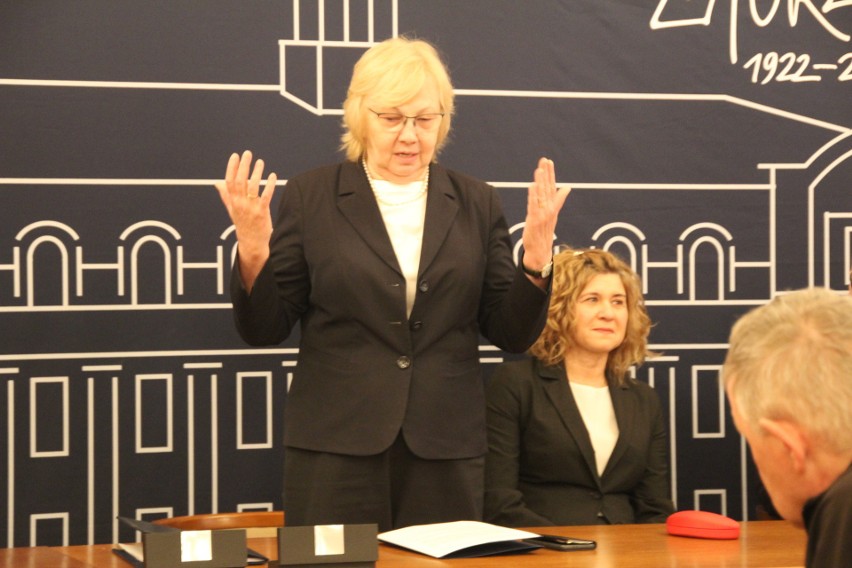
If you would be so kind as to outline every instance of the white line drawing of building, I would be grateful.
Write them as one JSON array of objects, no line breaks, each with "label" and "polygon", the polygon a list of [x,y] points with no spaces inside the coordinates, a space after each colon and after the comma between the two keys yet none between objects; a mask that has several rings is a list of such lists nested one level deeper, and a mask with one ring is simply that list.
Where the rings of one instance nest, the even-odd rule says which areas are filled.
[{"label": "white line drawing of building", "polygon": [[[632,227],[619,236],[618,221],[606,226],[611,233],[602,248],[623,245],[635,269],[643,276],[646,294],[656,274],[673,272],[677,293],[675,297],[649,299],[649,305],[742,304],[751,305],[763,302],[781,290],[808,285],[825,285],[839,290],[848,287],[850,262],[849,211],[823,211],[820,207],[820,194],[833,172],[848,166],[852,139],[851,127],[830,123],[732,96],[720,94],[620,93],[455,89],[458,97],[507,100],[540,99],[567,103],[574,101],[621,101],[719,104],[746,109],[826,132],[827,142],[800,162],[755,164],[767,174],[763,183],[678,183],[633,184],[601,182],[590,184],[568,182],[574,189],[648,191],[764,191],[771,206],[768,211],[768,254],[762,258],[741,258],[743,248],[723,225],[708,223],[682,227],[675,258],[658,258],[643,237],[641,227]],[[398,0],[343,0],[339,2],[292,0],[294,20],[291,38],[279,40],[280,85],[263,86],[263,91],[277,89],[281,96],[316,116],[343,114],[340,105],[327,104],[326,62],[343,52],[355,57],[379,41],[398,35]],[[781,278],[775,273],[777,232],[789,230],[777,223],[779,192],[796,203],[790,206],[798,211],[807,211],[807,228],[800,240],[807,243],[808,272],[806,278]],[[212,284],[224,301],[224,279],[231,266],[225,266],[223,246],[217,246],[206,261],[191,263],[183,261],[184,249],[149,235],[146,243],[159,243],[165,257],[164,270],[174,275],[177,295],[181,295],[183,279],[188,270],[206,270],[216,281]],[[52,184],[85,185],[89,184],[138,185],[212,185],[213,180],[83,180],[0,178],[0,185]],[[699,298],[696,291],[695,260],[697,251],[713,250],[718,260],[716,293],[713,298]],[[150,84],[24,81],[0,79],[0,85],[102,86],[112,88],[213,88],[241,89],[239,85]],[[757,270],[767,271],[768,293],[762,297],[736,297],[738,274]],[[0,245],[0,277],[11,274],[16,298],[20,296],[21,279],[33,272],[22,271],[19,247],[14,247],[5,263]],[[111,302],[107,305],[88,304],[63,297],[61,309],[123,310],[138,306],[136,293],[131,289],[130,302]],[[227,309],[227,302],[173,302],[172,282],[166,278],[163,306],[190,309]],[[79,245],[77,266],[73,276],[79,297],[83,286],[81,279],[86,270],[127,270],[122,258],[113,265],[88,265],[82,262],[83,247]],[[0,305],[0,311],[51,310],[50,305],[37,305],[30,290],[25,305]],[[786,173],[806,173],[810,181],[804,193],[784,183]],[[678,20],[667,25],[697,25],[709,18],[714,2],[710,0],[702,18]],[[308,4],[315,10],[316,26],[302,26],[302,14]],[[497,188],[525,189],[526,182],[492,181]],[[306,80],[315,87],[310,99],[296,91]],[[131,287],[137,278],[130,255]],[[364,39],[353,39],[353,28],[358,28]],[[669,5],[660,1],[655,18]],[[340,21],[340,26],[330,32],[330,20]],[[126,297],[120,280],[117,297]],[[342,101],[346,92],[338,92],[333,100]],[[256,90],[261,86],[244,84],[245,90]],[[303,54],[301,67],[293,62]],[[291,79],[292,74],[301,75],[299,82]],[[157,302],[148,302],[147,309],[153,309]],[[385,22],[377,31],[378,20]]]},{"label": "white line drawing of building", "polygon": [[[342,115],[342,109],[338,107],[328,108],[325,103],[325,62],[327,57],[337,51],[358,51],[357,55],[378,43],[375,38],[397,37],[398,33],[398,0],[366,0],[366,9],[361,15],[365,21],[353,22],[354,16],[351,10],[354,4],[365,4],[361,2],[346,0],[340,3],[317,0],[316,4],[317,18],[315,28],[303,34],[301,0],[293,0],[293,23],[292,38],[279,40],[280,80],[280,94],[297,105],[317,115]],[[312,103],[292,90],[293,82],[288,87],[288,57],[292,66],[296,55],[305,55],[309,73],[313,75],[315,90]],[[377,4],[386,5],[390,12],[389,29],[376,30],[376,14],[385,10],[377,10]],[[333,33],[326,24],[326,17],[329,12],[339,11],[342,26]],[[362,40],[353,39],[353,27],[361,29],[365,34]],[[299,87],[305,87],[301,81]]]},{"label": "white line drawing of building", "polygon": [[[729,192],[746,192],[764,207],[751,213],[764,232],[763,242],[741,242],[736,228],[715,220],[684,221],[665,243],[655,242],[645,225],[624,217],[611,217],[588,231],[586,245],[617,251],[641,274],[649,306],[656,309],[694,308],[738,310],[763,303],[788,288],[814,284],[840,290],[848,286],[852,237],[852,209],[831,208],[825,204],[849,204],[848,187],[839,182],[852,165],[852,129],[724,94],[610,93],[457,89],[456,96],[493,105],[536,99],[558,106],[582,102],[623,101],[630,104],[723,105],[822,132],[823,145],[804,149],[800,160],[754,163],[762,176],[760,180],[659,183],[598,180],[571,184],[575,190],[647,194],[682,192],[722,199]],[[0,305],[0,313],[38,313],[231,309],[225,290],[236,246],[232,227],[210,227],[212,237],[200,245],[183,236],[181,229],[156,220],[121,228],[112,243],[92,243],[80,228],[47,220],[20,227],[16,243],[0,243],[0,286],[8,290]],[[397,1],[316,1],[317,25],[312,31],[296,16],[291,39],[279,40],[279,85],[188,84],[0,79],[0,87],[28,86],[62,88],[154,89],[260,91],[283,97],[315,117],[340,115],[342,109],[327,101],[342,100],[324,81],[329,63],[341,54],[347,58],[398,32]],[[117,400],[120,381],[134,380],[140,386],[163,383],[186,368],[187,390],[200,389],[203,369],[191,365],[211,365],[203,388],[212,398],[229,364],[241,381],[259,380],[265,390],[272,379],[241,361],[258,354],[281,359],[279,379],[295,361],[294,350],[243,350],[231,352],[202,350],[39,353],[16,353],[0,355],[0,375],[7,378],[33,378],[31,404],[39,403],[37,395],[69,380],[60,370],[81,359],[90,405],[96,389],[105,389]],[[727,345],[719,338],[702,342],[688,341],[650,346],[666,354],[635,373],[656,387],[667,404],[671,437],[672,488],[676,498],[689,464],[682,460],[689,444],[700,443],[703,450],[724,453],[713,444],[735,435],[725,424],[725,402],[718,383],[718,363]],[[4,186],[211,186],[215,180],[179,179],[0,178],[0,192]],[[139,252],[154,250],[162,273],[161,299],[139,296]],[[36,289],[36,267],[46,251],[53,251],[51,273],[61,275],[52,295],[41,297]],[[730,487],[697,487],[688,505],[698,508],[717,498],[723,513],[727,511]],[[113,283],[114,297],[89,302],[90,277],[103,274]],[[788,254],[800,255],[808,260],[802,273],[778,274],[779,259]],[[184,293],[185,278],[203,277],[211,294],[200,300]],[[699,257],[712,259],[714,278],[708,283],[698,282],[696,267]],[[796,230],[800,251],[779,250],[779,234]],[[526,181],[495,179],[492,184],[504,192],[523,193]],[[492,347],[481,347],[481,360],[489,365],[504,360]],[[67,529],[67,511],[32,517],[35,524],[59,518]],[[741,487],[746,487],[745,444],[739,445]],[[238,436],[240,448],[268,447],[267,441],[247,441]],[[180,471],[190,480],[198,473],[188,458]],[[103,253],[104,246],[115,252],[104,262],[91,261],[93,253]],[[117,455],[110,469],[112,487],[119,487]],[[13,469],[7,483],[10,496],[25,480],[16,480]],[[344,21],[335,36],[327,31],[326,21]],[[32,459],[51,460],[50,450],[36,450]],[[309,3],[293,0],[294,13],[303,13]],[[21,397],[9,379],[7,400]],[[162,371],[159,359],[173,359],[170,371]],[[133,415],[139,432],[144,431],[140,410]],[[133,399],[135,413],[146,400],[141,394]],[[9,405],[8,429],[14,428],[13,406]],[[21,529],[8,524],[8,541]],[[758,281],[757,292],[744,288],[744,283]],[[134,437],[134,447],[150,447]],[[792,226],[785,223],[790,217],[802,221]],[[163,508],[139,509],[145,515]],[[216,475],[215,463],[210,464],[211,477]],[[33,370],[36,363],[52,368]],[[111,508],[118,511],[117,493]],[[356,13],[367,18],[355,23]],[[241,413],[236,430],[244,425]],[[342,10],[332,18],[329,10]]]}]

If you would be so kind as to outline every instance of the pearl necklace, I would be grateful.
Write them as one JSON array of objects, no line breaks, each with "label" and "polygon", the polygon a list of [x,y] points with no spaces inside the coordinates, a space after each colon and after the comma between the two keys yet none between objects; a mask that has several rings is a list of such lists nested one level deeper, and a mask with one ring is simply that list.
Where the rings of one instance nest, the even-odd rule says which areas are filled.
[{"label": "pearl necklace", "polygon": [[428,189],[429,173],[429,167],[427,166],[420,190],[410,198],[400,202],[391,202],[381,199],[375,187],[373,178],[370,173],[366,163],[366,159],[362,157],[361,163],[375,197],[378,202],[385,206],[398,206],[407,205],[420,199]]}]

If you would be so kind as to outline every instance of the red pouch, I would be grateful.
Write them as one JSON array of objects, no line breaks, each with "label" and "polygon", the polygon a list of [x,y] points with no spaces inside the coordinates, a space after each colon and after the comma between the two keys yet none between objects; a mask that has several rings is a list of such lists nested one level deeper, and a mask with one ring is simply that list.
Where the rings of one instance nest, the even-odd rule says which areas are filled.
[{"label": "red pouch", "polygon": [[738,539],[740,531],[740,527],[738,522],[728,517],[711,512],[694,510],[686,510],[671,514],[666,520],[667,532],[672,535],[711,539]]}]

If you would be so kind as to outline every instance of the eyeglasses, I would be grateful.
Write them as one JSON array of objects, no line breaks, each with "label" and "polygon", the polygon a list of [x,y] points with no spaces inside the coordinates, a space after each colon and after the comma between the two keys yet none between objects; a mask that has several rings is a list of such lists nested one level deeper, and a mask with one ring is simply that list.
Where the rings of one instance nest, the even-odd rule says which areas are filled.
[{"label": "eyeglasses", "polygon": [[409,116],[394,112],[377,112],[367,108],[378,117],[380,123],[384,129],[390,132],[396,132],[402,130],[410,118],[416,129],[425,132],[430,132],[436,130],[441,123],[444,113],[426,113],[414,116]]}]

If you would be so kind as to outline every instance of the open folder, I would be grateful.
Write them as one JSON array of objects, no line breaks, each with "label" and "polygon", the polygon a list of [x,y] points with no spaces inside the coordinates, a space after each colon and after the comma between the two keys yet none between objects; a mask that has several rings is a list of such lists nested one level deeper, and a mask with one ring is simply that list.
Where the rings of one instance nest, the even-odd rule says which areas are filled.
[{"label": "open folder", "polygon": [[438,558],[464,558],[528,552],[542,547],[522,541],[523,539],[538,537],[538,534],[476,521],[457,521],[411,526],[380,533],[377,538],[383,542]]},{"label": "open folder", "polygon": [[[114,553],[132,565],[138,568],[145,568],[143,545],[140,541],[132,543],[119,543],[113,550]],[[126,517],[118,516],[117,518],[124,524],[143,533],[169,533],[180,532],[180,529]],[[246,565],[264,565],[270,560],[260,553],[249,548],[246,548]]]}]

